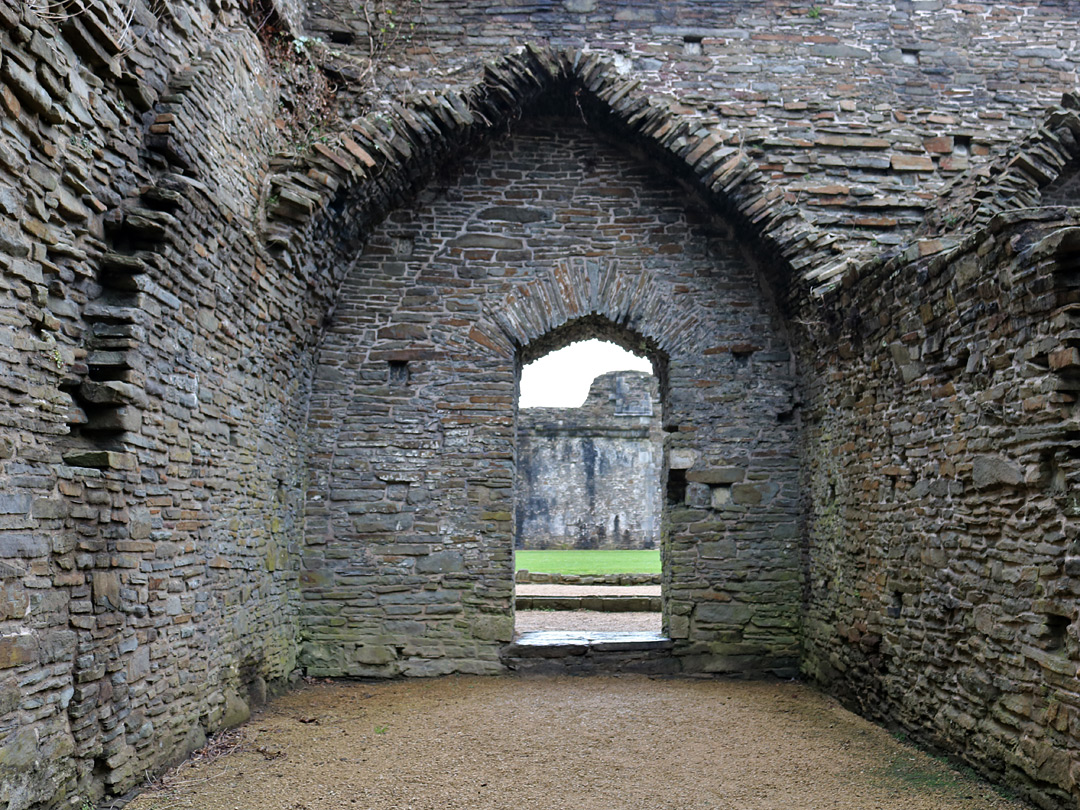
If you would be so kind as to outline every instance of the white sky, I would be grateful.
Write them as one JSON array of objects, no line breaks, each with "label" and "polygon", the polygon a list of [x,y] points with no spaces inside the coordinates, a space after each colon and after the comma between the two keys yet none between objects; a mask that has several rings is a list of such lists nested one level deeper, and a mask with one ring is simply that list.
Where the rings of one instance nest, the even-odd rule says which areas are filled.
[{"label": "white sky", "polygon": [[584,404],[591,383],[595,377],[606,372],[632,370],[653,372],[651,364],[646,358],[636,356],[614,344],[594,339],[575,343],[545,356],[525,366],[521,377],[519,407],[579,407]]}]

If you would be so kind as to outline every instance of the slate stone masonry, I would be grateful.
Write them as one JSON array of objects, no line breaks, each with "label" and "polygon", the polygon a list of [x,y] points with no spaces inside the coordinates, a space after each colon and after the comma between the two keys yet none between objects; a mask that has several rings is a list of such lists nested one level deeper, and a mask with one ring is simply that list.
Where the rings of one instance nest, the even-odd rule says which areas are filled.
[{"label": "slate stone masonry", "polygon": [[665,627],[686,670],[792,672],[797,662],[798,610],[801,593],[797,536],[799,505],[791,359],[775,314],[760,297],[760,278],[739,254],[726,226],[686,206],[678,190],[588,134],[573,117],[537,121],[454,169],[453,179],[413,211],[394,214],[372,237],[348,277],[321,350],[310,414],[311,478],[302,574],[302,665],[313,674],[358,676],[499,671],[498,650],[512,634],[516,378],[530,345],[548,350],[590,335],[648,351],[661,371],[668,501],[663,534]]},{"label": "slate stone masonry", "polygon": [[[0,803],[15,809],[77,807],[122,794],[303,673],[375,675],[496,672],[512,626],[516,377],[520,363],[584,336],[607,337],[654,359],[663,409],[663,599],[671,670],[740,673],[801,670],[854,707],[1006,781],[1044,808],[1080,807],[1076,399],[1080,376],[1076,268],[1080,106],[1076,96],[1080,6],[1071,0],[994,3],[915,0],[862,4],[769,0],[624,4],[613,0],[379,3],[404,24],[388,37],[352,1],[102,0],[73,16],[54,3],[0,1]],[[286,71],[272,67],[261,45],[270,24],[285,32],[286,52],[315,46],[288,37],[320,35],[343,121],[312,144],[287,143],[276,124]]]}]

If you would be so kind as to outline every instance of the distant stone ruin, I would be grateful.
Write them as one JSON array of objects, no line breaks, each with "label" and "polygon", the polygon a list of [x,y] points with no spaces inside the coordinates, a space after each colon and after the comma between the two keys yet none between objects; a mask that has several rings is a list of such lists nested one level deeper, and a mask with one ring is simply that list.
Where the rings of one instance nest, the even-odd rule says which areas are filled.
[{"label": "distant stone ruin", "polygon": [[663,445],[657,379],[647,372],[623,372],[606,373],[594,379],[584,405],[576,408],[529,408],[519,410],[517,433],[516,526],[515,547],[523,549],[573,548],[580,549],[647,549],[658,548],[662,508],[661,491]]}]

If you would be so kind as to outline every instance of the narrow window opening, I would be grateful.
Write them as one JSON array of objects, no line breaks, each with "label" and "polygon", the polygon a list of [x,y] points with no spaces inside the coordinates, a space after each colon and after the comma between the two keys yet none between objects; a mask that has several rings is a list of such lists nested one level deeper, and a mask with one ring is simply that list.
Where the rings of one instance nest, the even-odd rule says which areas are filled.
[{"label": "narrow window opening", "polygon": [[1070,618],[1066,616],[1055,614],[1046,614],[1045,619],[1045,648],[1052,652],[1064,652],[1066,648],[1068,629],[1071,623]]},{"label": "narrow window opening", "polygon": [[389,363],[389,382],[393,385],[404,385],[408,383],[410,375],[407,361],[391,360]]},{"label": "narrow window opening", "polygon": [[682,469],[672,469],[668,471],[667,492],[667,501],[670,506],[678,506],[684,504],[686,500],[687,490],[687,484],[686,471]]},{"label": "narrow window opening", "polygon": [[702,36],[698,35],[687,35],[683,37],[684,54],[689,55],[700,55],[703,53]]},{"label": "narrow window opening", "polygon": [[891,618],[898,618],[902,615],[903,607],[903,594],[899,591],[893,591],[891,597],[891,603],[886,609],[886,614]]}]

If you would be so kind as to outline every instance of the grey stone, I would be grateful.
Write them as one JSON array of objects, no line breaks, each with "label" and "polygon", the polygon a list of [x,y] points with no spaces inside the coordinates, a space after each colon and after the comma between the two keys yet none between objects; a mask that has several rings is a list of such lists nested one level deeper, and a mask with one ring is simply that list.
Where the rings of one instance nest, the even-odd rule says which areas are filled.
[{"label": "grey stone", "polygon": [[867,59],[871,57],[871,52],[867,49],[849,45],[839,44],[834,45],[820,44],[814,44],[811,49],[812,55],[833,58]]},{"label": "grey stone", "polygon": [[493,206],[479,211],[477,216],[483,220],[514,222],[519,223],[534,223],[551,219],[551,214],[548,210],[526,206]]},{"label": "grey stone", "polygon": [[464,571],[464,560],[460,552],[447,550],[447,551],[434,552],[418,558],[416,564],[416,573],[451,573]]},{"label": "grey stone", "polygon": [[0,514],[29,514],[31,510],[32,499],[29,494],[10,494],[0,493]]},{"label": "grey stone", "polygon": [[699,482],[712,485],[739,483],[745,478],[745,469],[737,467],[721,467],[708,469],[689,469],[686,475],[688,481]]},{"label": "grey stone", "polygon": [[251,711],[248,705],[235,690],[228,690],[225,695],[225,702],[221,720],[221,727],[226,728],[231,728],[239,725],[247,721],[251,715]]},{"label": "grey stone", "polygon": [[741,626],[750,621],[753,615],[753,610],[750,606],[736,603],[704,602],[695,607],[694,618],[697,622],[713,624],[725,624],[737,626]]},{"label": "grey stone", "polygon": [[1000,456],[981,455],[974,458],[972,464],[973,484],[978,489],[984,489],[995,486],[1017,486],[1024,480],[1022,470],[1012,461]]}]

